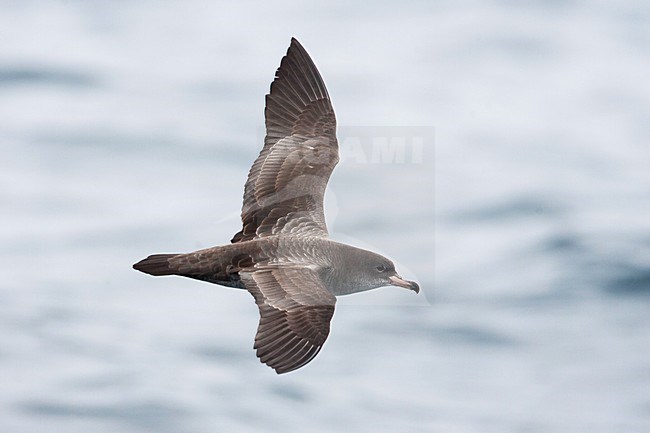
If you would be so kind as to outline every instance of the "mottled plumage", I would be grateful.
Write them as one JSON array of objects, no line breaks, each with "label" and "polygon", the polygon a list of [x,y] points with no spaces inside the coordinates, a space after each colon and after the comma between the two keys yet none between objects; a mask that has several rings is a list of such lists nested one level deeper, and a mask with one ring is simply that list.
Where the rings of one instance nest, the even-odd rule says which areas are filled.
[{"label": "mottled plumage", "polygon": [[328,336],[337,296],[389,285],[404,287],[419,292],[418,284],[400,278],[391,261],[375,253],[329,240],[323,209],[323,199],[328,180],[339,159],[335,116],[325,84],[311,59],[297,40],[293,39],[287,54],[282,60],[265,102],[266,135],[261,153],[252,166],[245,186],[242,213],[242,227],[229,244],[183,254],[159,254],[150,256],[134,265],[135,269],[153,275],[178,275],[245,290],[252,294],[259,309],[260,319],[254,345],[258,358],[279,373],[284,373],[302,367],[313,359],[320,350]]},{"label": "mottled plumage", "polygon": [[323,198],[328,180],[339,159],[335,116],[326,87],[318,71],[304,49],[296,40],[292,38],[292,43],[277,72],[266,100],[265,116],[266,134],[263,149],[251,168],[245,187],[242,213],[243,229],[233,237],[232,243],[278,234],[289,233],[312,234],[318,236],[327,236],[323,206]]}]

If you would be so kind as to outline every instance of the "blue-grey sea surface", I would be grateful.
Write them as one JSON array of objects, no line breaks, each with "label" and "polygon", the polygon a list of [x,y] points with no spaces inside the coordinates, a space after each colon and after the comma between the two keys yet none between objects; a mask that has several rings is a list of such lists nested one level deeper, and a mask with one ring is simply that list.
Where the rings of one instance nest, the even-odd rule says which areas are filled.
[{"label": "blue-grey sea surface", "polygon": [[[39,1],[3,2],[0,11],[0,425],[1,433],[203,432],[590,432],[650,432],[650,5],[644,1],[418,1],[363,3],[148,1]],[[296,36],[313,56],[328,86],[338,118],[342,161],[334,172],[325,200],[331,237],[392,256],[404,276],[421,282],[422,294],[390,287],[339,299],[328,342],[317,358],[304,368],[281,377],[259,363],[252,348],[258,312],[249,293],[177,277],[155,278],[131,270],[131,264],[152,253],[184,252],[228,242],[239,227],[241,196],[248,169],[262,146],[264,96],[292,36]]]}]

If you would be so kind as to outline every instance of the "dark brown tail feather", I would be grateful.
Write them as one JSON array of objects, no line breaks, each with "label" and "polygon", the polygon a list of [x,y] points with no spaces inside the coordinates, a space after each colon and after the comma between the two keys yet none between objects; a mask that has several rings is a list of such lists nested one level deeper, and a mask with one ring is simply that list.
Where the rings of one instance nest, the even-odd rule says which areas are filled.
[{"label": "dark brown tail feather", "polygon": [[177,273],[170,268],[169,259],[178,255],[179,254],[156,254],[148,257],[133,265],[133,268],[140,271],[155,276],[170,275],[174,275]]}]

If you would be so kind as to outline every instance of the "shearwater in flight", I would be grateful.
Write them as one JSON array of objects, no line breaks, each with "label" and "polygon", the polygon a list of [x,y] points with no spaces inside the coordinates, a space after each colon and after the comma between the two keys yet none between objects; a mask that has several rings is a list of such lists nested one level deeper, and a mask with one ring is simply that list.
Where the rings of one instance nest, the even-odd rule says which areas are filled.
[{"label": "shearwater in flight", "polygon": [[242,228],[228,244],[184,254],[154,254],[133,265],[135,269],[151,275],[179,275],[230,287],[245,289],[252,294],[259,309],[260,317],[254,345],[258,358],[279,374],[298,369],[309,362],[317,355],[328,336],[337,296],[355,293],[389,285],[397,286],[419,292],[418,284],[400,277],[391,261],[376,253],[329,240],[322,203],[327,182],[339,159],[335,116],[326,87],[314,63],[298,41],[293,37],[290,46],[277,71],[266,100],[265,116],[266,134],[262,151],[251,167],[245,186],[242,213]]}]

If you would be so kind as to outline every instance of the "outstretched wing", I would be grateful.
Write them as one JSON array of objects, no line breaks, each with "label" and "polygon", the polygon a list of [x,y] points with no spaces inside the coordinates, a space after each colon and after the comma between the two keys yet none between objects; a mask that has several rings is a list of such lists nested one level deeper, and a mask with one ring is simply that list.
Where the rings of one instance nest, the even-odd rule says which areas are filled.
[{"label": "outstretched wing", "polygon": [[307,53],[297,40],[292,38],[290,46],[277,71],[269,93],[266,97],[265,119],[266,125],[266,135],[263,149],[251,168],[245,187],[242,214],[243,229],[233,237],[232,242],[239,242],[280,233],[289,233],[297,235],[328,236],[323,209],[323,199],[327,183],[332,171],[339,159],[335,116],[326,87],[315,65]]},{"label": "outstretched wing", "polygon": [[328,336],[336,299],[331,293],[326,290],[317,274],[308,268],[274,268],[240,273],[241,281],[254,297],[259,309],[260,317],[254,348],[259,359],[280,374],[300,368],[312,360],[320,350]]}]

